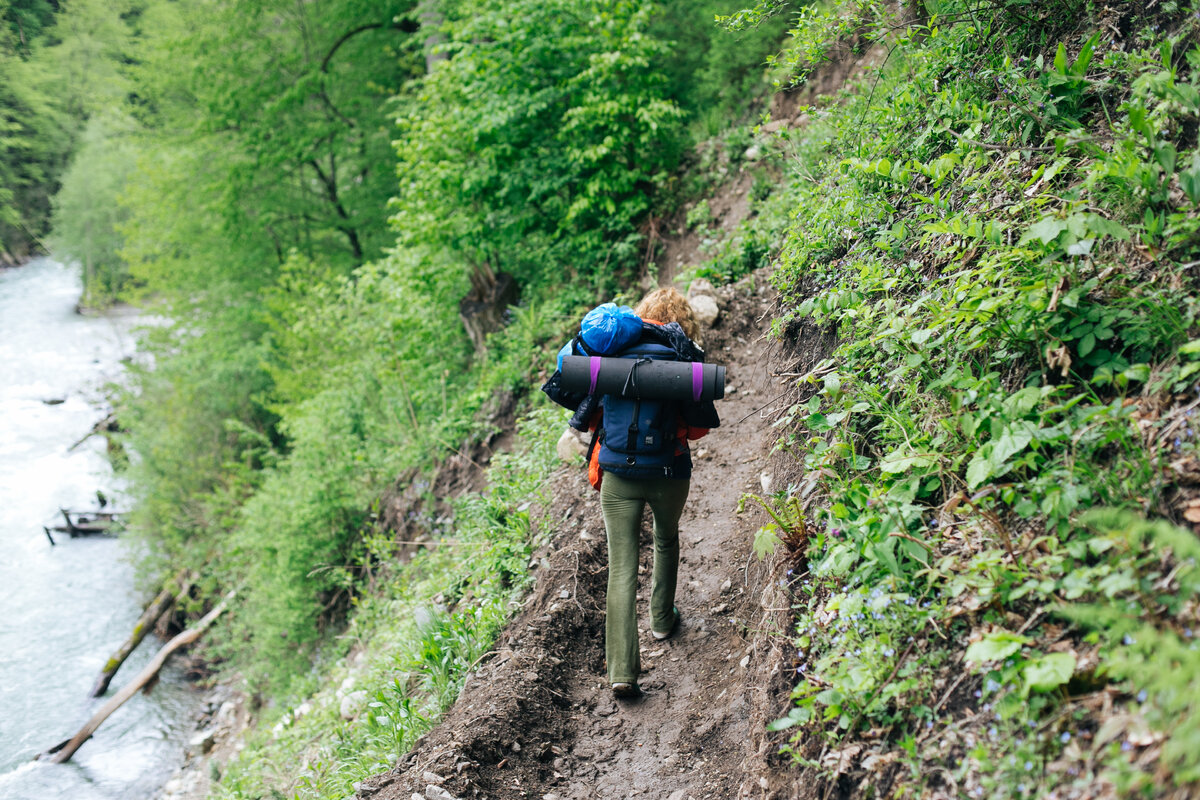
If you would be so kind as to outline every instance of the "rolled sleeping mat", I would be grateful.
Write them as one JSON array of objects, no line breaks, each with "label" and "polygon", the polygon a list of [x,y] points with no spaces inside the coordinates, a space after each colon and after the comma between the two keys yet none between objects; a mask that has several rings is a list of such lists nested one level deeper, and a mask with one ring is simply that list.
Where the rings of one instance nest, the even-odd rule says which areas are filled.
[{"label": "rolled sleeping mat", "polygon": [[[724,398],[725,366],[695,362],[578,356],[565,356],[562,367],[562,388],[568,391],[589,394],[604,394],[635,398],[662,400],[668,399],[698,402]],[[636,363],[636,374],[630,379]]]}]

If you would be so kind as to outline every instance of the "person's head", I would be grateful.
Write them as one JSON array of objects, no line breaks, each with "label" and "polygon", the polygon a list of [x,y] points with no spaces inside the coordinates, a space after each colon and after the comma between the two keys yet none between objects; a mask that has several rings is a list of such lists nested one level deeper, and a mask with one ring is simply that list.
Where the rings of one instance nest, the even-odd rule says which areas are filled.
[{"label": "person's head", "polygon": [[664,324],[672,322],[678,323],[689,338],[695,340],[699,337],[699,326],[695,318],[693,310],[688,300],[673,287],[665,287],[654,290],[644,297],[633,311],[642,319],[653,320]]}]

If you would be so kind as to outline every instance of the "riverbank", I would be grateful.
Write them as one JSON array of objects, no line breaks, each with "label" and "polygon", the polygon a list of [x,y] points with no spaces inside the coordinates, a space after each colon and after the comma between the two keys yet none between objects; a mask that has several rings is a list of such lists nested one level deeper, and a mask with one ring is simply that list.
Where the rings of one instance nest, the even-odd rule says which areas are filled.
[{"label": "riverbank", "polygon": [[[0,654],[0,795],[9,800],[40,800],[67,795],[80,800],[115,800],[148,795],[164,782],[178,757],[195,695],[178,664],[170,664],[152,693],[132,698],[68,765],[30,764],[30,758],[76,731],[105,699],[88,699],[88,692],[108,655],[126,638],[143,605],[123,542],[105,537],[65,539],[52,548],[41,527],[60,521],[59,508],[91,508],[100,489],[113,505],[124,504],[123,483],[111,474],[104,441],[96,437],[70,448],[86,436],[107,408],[106,386],[122,379],[124,360],[134,354],[136,315],[82,317],[74,312],[80,288],[76,271],[49,259],[35,259],[19,268],[0,271],[0,424],[0,544],[7,556],[0,562]],[[147,643],[126,664],[113,690],[148,661],[155,649]]]}]

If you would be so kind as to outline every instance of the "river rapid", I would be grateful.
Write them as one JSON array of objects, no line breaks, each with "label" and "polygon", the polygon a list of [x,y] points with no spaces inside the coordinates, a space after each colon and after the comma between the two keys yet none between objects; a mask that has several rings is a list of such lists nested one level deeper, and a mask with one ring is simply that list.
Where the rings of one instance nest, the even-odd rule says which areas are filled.
[{"label": "river rapid", "polygon": [[200,697],[169,664],[150,695],[139,694],[114,713],[66,765],[30,762],[36,754],[73,735],[94,712],[149,661],[161,642],[150,635],[116,676],[106,698],[92,699],[87,695],[106,658],[128,636],[146,599],[133,590],[134,577],[123,541],[108,538],[71,538],[59,533],[53,548],[42,531],[43,524],[59,524],[59,508],[95,509],[97,488],[110,497],[110,507],[127,505],[105,457],[105,442],[99,435],[70,450],[105,413],[104,385],[122,379],[122,360],[134,353],[136,317],[121,315],[83,317],[74,312],[81,291],[76,271],[45,258],[16,269],[0,270],[0,797],[4,800],[134,800],[153,796],[182,758],[192,712]]}]

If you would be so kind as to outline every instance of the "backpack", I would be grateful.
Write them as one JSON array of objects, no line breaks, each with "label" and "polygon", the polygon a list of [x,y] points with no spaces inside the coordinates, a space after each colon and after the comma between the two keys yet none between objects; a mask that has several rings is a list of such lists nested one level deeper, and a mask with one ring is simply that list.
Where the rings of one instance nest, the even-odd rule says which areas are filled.
[{"label": "backpack", "polygon": [[[679,404],[672,400],[656,400],[608,394],[602,397],[603,416],[597,439],[600,450],[598,460],[601,470],[625,477],[675,477]],[[640,363],[656,360],[679,360],[674,348],[653,342],[643,341],[620,352],[617,357],[635,359]],[[628,380],[636,382],[636,364]]]}]

